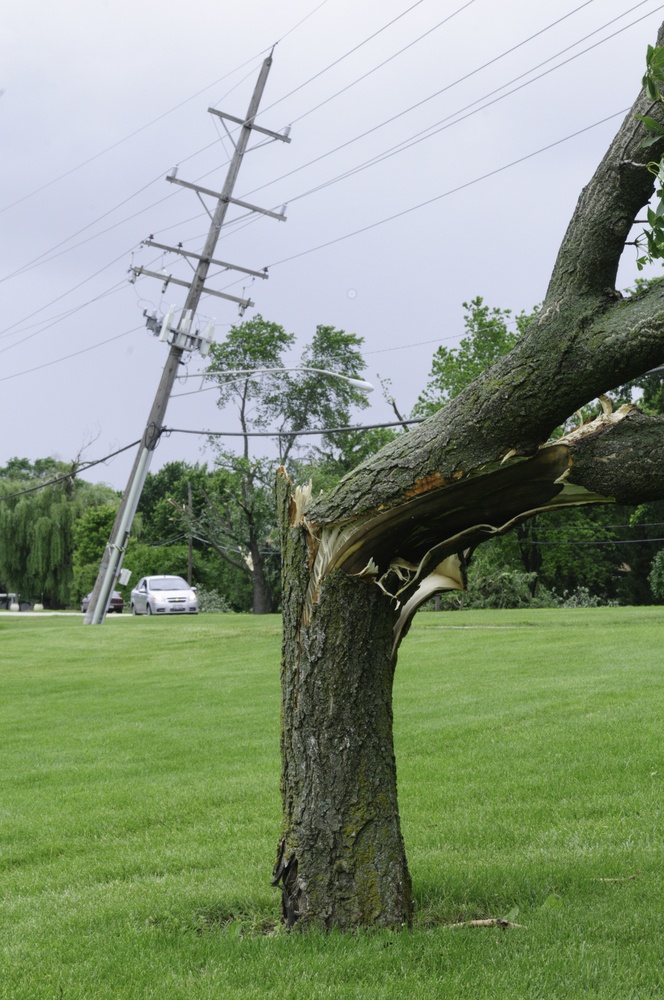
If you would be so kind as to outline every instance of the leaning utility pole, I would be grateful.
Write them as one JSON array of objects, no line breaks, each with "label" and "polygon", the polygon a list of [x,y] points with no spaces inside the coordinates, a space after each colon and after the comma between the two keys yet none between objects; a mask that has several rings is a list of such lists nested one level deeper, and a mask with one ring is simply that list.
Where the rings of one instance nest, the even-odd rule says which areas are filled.
[{"label": "leaning utility pole", "polygon": [[271,54],[263,62],[245,120],[211,108],[207,110],[220,118],[241,125],[237,140],[226,130],[235,147],[221,194],[176,178],[174,170],[166,179],[195,191],[199,199],[204,194],[218,199],[215,210],[211,216],[211,225],[203,250],[200,254],[146,240],[145,245],[160,248],[198,261],[192,282],[184,281],[139,267],[131,268],[135,277],[141,274],[188,288],[187,296],[178,324],[171,327],[175,306],[166,314],[160,328],[156,317],[148,317],[148,325],[160,340],[170,344],[170,350],[129,479],[102,561],[85,619],[85,624],[101,624],[104,620],[109,599],[119,574],[131,527],[138,505],[153,453],[160,438],[167,406],[183,353],[197,349],[205,357],[209,351],[212,334],[211,324],[203,334],[191,332],[193,320],[202,294],[210,294],[238,303],[242,310],[254,304],[250,301],[214,290],[204,285],[211,264],[239,271],[256,277],[267,278],[266,271],[255,271],[213,259],[213,254],[230,204],[234,204],[284,221],[284,214],[265,210],[233,198],[232,192],[253,130],[284,142],[290,142],[287,129],[282,135],[256,125],[254,121],[272,62]]}]

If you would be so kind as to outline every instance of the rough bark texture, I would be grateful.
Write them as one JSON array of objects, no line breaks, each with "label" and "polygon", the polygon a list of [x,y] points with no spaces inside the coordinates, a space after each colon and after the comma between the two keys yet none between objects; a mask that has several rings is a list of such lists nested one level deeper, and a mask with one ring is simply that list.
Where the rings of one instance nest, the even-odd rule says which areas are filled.
[{"label": "rough bark texture", "polygon": [[605,415],[556,441],[547,441],[554,429],[588,401],[664,362],[664,284],[625,300],[614,290],[618,263],[635,216],[652,196],[653,180],[644,163],[664,154],[664,141],[643,153],[644,128],[633,116],[639,112],[663,120],[661,105],[654,107],[641,94],[589,185],[584,189],[559,252],[543,309],[516,347],[437,414],[363,464],[326,495],[312,501],[280,475],[284,577],[282,789],[284,819],[274,881],[282,886],[285,920],[340,926],[409,924],[411,916],[410,882],[399,825],[392,734],[391,687],[398,648],[419,605],[437,591],[464,586],[466,561],[481,541],[506,531],[539,511],[587,503],[637,502],[664,497],[664,418],[646,417],[632,406]]},{"label": "rough bark texture", "polygon": [[281,479],[285,573],[289,593],[284,593],[284,654],[282,666],[282,786],[284,825],[274,877],[282,886],[283,912],[289,927],[297,920],[332,926],[376,925],[397,926],[411,923],[411,886],[400,828],[396,794],[396,772],[392,736],[392,632],[398,613],[379,590],[341,571],[331,573],[308,620],[303,616],[310,573],[306,526],[292,522],[288,480]]}]

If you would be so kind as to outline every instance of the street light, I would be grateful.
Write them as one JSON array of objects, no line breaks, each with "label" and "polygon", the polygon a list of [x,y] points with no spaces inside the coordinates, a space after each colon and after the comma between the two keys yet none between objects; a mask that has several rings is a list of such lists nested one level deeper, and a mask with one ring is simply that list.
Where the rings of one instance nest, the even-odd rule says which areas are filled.
[{"label": "street light", "polygon": [[[222,385],[230,384],[235,381],[242,381],[257,375],[269,375],[275,373],[298,372],[313,372],[345,381],[354,388],[368,395],[374,391],[374,386],[369,382],[328,370],[305,366],[258,369],[232,369],[208,375],[202,373],[188,374],[180,378],[194,378],[201,377],[215,380],[215,385],[186,392],[174,394],[174,398],[197,394],[201,392],[210,391]],[[220,380],[227,375],[239,376],[224,382]]]},{"label": "street light", "polygon": [[274,368],[239,370],[230,370],[218,373],[218,378],[228,374],[233,375],[252,377],[256,375],[263,375],[276,373],[297,372],[311,372],[328,376],[348,382],[353,387],[366,394],[368,394],[374,391],[374,386],[369,382],[328,370],[306,366],[298,366],[294,367]]}]

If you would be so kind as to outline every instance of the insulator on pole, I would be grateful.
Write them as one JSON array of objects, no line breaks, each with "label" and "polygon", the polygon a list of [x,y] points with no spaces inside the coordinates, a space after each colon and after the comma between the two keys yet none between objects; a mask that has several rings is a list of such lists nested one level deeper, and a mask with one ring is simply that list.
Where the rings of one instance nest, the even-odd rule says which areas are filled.
[{"label": "insulator on pole", "polygon": [[189,309],[185,309],[183,315],[183,316],[178,328],[180,333],[187,334],[190,332],[193,316],[193,310]]},{"label": "insulator on pole", "polygon": [[213,339],[215,326],[214,320],[210,320],[201,336],[199,350],[202,357],[207,357],[210,351]]},{"label": "insulator on pole", "polygon": [[171,325],[175,310],[175,305],[171,305],[169,310],[164,317],[158,339],[163,342],[167,342],[170,331],[170,325]]}]

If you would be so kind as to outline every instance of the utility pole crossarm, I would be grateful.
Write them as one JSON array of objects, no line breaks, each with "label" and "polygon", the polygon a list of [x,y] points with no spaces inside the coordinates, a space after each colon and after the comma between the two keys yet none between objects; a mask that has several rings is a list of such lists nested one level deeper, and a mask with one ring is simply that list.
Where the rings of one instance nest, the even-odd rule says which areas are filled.
[{"label": "utility pole crossarm", "polygon": [[166,178],[167,181],[195,191],[199,194],[205,194],[219,200],[245,208],[253,212],[257,212],[274,218],[280,221],[285,221],[285,214],[279,213],[250,204],[204,187],[191,182],[185,181],[176,177],[168,175]]},{"label": "utility pole crossarm", "polygon": [[[231,263],[211,258],[209,261],[210,264],[232,270],[238,271],[245,274],[263,279],[267,279],[269,276],[266,269],[259,271],[232,264]],[[178,254],[185,257],[190,257],[198,260],[202,260],[202,255],[182,248],[162,244],[150,239],[146,239],[143,245]]]},{"label": "utility pole crossarm", "polygon": [[209,107],[208,112],[221,118],[243,126],[266,135],[275,139],[288,143],[292,142],[289,136],[286,132],[279,133],[254,124],[242,119],[211,107]]},{"label": "utility pole crossarm", "polygon": [[[134,274],[156,278],[168,284],[173,284],[190,289],[193,283],[167,275],[149,270],[139,266],[132,268]],[[246,299],[212,289],[207,286],[203,285],[200,290],[200,295],[206,294],[225,299],[236,303],[245,308],[249,308],[255,304],[250,299]]]},{"label": "utility pole crossarm", "polygon": [[234,198],[229,197],[228,202],[237,206],[245,208],[253,212],[256,212],[276,219],[279,221],[285,221],[286,217],[285,214],[268,210]]},{"label": "utility pole crossarm", "polygon": [[178,185],[195,191],[198,193],[208,195],[216,199],[220,199],[222,197],[221,193],[215,191],[194,183],[183,180],[175,176],[167,175],[166,180],[170,183]]}]

